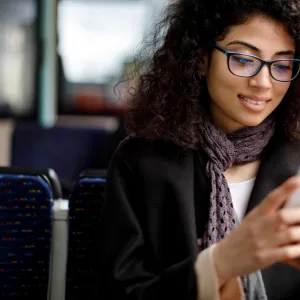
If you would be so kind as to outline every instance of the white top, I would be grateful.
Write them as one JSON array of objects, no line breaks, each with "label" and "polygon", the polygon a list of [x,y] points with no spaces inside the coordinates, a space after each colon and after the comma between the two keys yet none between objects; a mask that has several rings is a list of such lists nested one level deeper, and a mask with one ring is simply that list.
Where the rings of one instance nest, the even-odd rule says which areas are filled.
[{"label": "white top", "polygon": [[248,204],[253,187],[255,182],[255,178],[239,183],[233,183],[229,184],[229,187],[231,195],[234,208],[239,219],[239,221],[242,220],[245,214]]}]

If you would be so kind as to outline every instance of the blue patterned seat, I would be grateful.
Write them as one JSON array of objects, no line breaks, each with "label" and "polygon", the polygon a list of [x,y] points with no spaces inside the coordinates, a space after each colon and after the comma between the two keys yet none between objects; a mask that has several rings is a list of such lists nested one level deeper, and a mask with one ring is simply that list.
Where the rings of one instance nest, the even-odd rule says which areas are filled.
[{"label": "blue patterned seat", "polygon": [[96,236],[99,226],[104,198],[103,196],[106,177],[106,171],[91,170],[83,173],[77,181],[72,192],[69,203],[69,245],[67,271],[66,300],[72,300],[83,299],[88,300],[100,299],[97,291],[99,283],[96,282],[96,275],[95,262],[97,259],[96,246],[97,240]]},{"label": "blue patterned seat", "polygon": [[60,197],[60,191],[56,175],[53,170],[39,171],[32,171],[13,168],[0,168],[0,300],[17,299],[23,300],[32,299],[46,300],[48,292],[51,243],[52,211],[53,200]]}]

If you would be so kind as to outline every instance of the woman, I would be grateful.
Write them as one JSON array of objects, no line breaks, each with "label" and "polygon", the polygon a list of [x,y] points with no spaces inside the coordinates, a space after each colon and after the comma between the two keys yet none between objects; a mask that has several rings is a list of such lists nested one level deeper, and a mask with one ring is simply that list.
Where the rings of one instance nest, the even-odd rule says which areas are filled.
[{"label": "woman", "polygon": [[118,148],[111,162],[107,179],[106,202],[104,207],[100,257],[103,288],[108,288],[111,299],[266,299],[300,299],[300,274],[298,270],[300,254],[300,208],[290,209],[284,207],[285,200],[300,186],[300,177],[294,176],[300,163],[299,125],[300,102],[299,91],[300,2],[295,0],[180,0],[168,7],[168,15],[159,25],[158,37],[165,31],[163,42],[152,57],[148,70],[140,78],[127,119],[129,137]]}]

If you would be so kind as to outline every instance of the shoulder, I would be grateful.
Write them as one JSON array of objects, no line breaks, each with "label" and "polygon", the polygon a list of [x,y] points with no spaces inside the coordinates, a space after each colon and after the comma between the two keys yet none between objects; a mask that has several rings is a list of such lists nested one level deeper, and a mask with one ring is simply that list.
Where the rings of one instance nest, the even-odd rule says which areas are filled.
[{"label": "shoulder", "polygon": [[188,160],[193,157],[193,150],[184,150],[174,143],[162,140],[150,140],[143,138],[138,138],[128,137],[120,143],[113,156],[112,163],[120,160],[129,165],[131,169],[156,173],[170,169],[171,170],[182,166],[186,164]]},{"label": "shoulder", "polygon": [[183,151],[179,146],[171,142],[158,139],[154,140],[150,140],[145,138],[140,138],[128,137],[122,141],[119,145],[116,152],[125,155],[133,154],[138,156],[153,155],[161,156],[178,154]]}]

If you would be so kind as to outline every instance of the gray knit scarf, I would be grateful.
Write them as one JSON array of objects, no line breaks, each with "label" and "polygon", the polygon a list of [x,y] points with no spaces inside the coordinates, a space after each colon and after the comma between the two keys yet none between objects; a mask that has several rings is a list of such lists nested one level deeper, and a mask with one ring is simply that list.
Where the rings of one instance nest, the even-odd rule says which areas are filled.
[{"label": "gray knit scarf", "polygon": [[[211,119],[206,113],[201,118],[201,146],[208,156],[208,161],[206,167],[206,173],[211,182],[210,206],[209,219],[205,233],[201,240],[199,240],[199,250],[202,250],[219,241],[232,231],[236,224],[235,215],[230,192],[227,182],[224,176],[224,172],[234,164],[240,164],[252,162],[259,159],[263,150],[269,142],[275,131],[275,123],[272,118],[268,118],[258,126],[245,128],[231,134],[226,134],[218,129],[212,124]],[[247,281],[245,277],[242,277],[244,290],[247,296]]]}]

